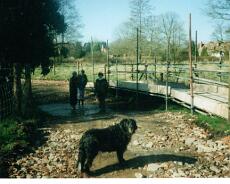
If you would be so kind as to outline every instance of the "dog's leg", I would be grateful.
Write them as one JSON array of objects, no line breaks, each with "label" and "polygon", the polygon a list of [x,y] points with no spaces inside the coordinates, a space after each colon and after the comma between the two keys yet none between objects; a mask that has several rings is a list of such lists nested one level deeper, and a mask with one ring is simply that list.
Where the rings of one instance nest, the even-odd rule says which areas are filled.
[{"label": "dog's leg", "polygon": [[122,150],[118,150],[117,153],[117,157],[120,164],[123,165],[125,161],[125,159],[123,157],[124,151]]},{"label": "dog's leg", "polygon": [[93,161],[96,156],[98,152],[92,152],[94,153],[89,153],[91,154],[87,155],[87,157],[84,170],[88,175],[90,172],[90,168],[92,165]]},{"label": "dog's leg", "polygon": [[80,172],[82,172],[83,171],[85,166],[86,156],[84,149],[84,147],[80,147],[78,156],[77,167]]}]

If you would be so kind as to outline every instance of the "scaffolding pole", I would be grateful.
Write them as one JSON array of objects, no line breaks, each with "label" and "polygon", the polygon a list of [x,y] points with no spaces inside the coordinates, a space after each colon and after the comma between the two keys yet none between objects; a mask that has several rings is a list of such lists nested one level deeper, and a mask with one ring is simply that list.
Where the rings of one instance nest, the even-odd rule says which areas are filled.
[{"label": "scaffolding pole", "polygon": [[191,104],[191,114],[195,113],[194,112],[194,98],[193,83],[193,68],[192,63],[193,65],[192,60],[192,36],[191,31],[192,33],[191,26],[191,12],[189,15],[189,62],[190,78],[190,88]]},{"label": "scaffolding pole", "polygon": [[118,60],[116,60],[116,100],[118,97],[118,86],[119,82],[118,79],[119,81],[118,76]]},{"label": "scaffolding pole", "polygon": [[95,78],[94,67],[94,53],[93,49],[94,45],[93,47],[93,40],[91,36],[91,55],[92,63],[92,67],[93,77],[92,75],[93,84],[95,82]]},{"label": "scaffolding pole", "polygon": [[170,48],[168,44],[167,56],[167,60],[166,73],[166,88],[165,103],[165,110],[168,111],[168,79],[169,65],[169,56]]},{"label": "scaffolding pole", "polygon": [[139,71],[139,65],[138,67],[139,63],[139,30],[137,27],[137,38],[136,53],[136,102],[138,106],[138,97],[139,83],[139,78],[138,71],[139,73],[138,69]]},{"label": "scaffolding pole", "polygon": [[109,58],[109,44],[107,39],[107,80],[109,85],[110,77],[110,71]]},{"label": "scaffolding pole", "polygon": [[230,124],[230,77],[228,77],[229,84],[228,97],[228,121]]}]

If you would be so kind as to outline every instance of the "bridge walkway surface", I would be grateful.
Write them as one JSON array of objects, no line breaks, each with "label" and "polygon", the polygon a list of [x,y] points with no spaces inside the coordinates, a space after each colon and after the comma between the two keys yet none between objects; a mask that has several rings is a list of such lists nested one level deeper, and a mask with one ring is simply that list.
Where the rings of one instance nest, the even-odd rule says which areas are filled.
[{"label": "bridge walkway surface", "polygon": [[[220,86],[213,86],[201,84],[194,84],[194,96],[193,101],[195,109],[203,111],[207,113],[219,116],[223,118],[228,118],[228,88]],[[166,97],[167,90],[165,82],[155,82],[139,81],[138,84],[134,81],[109,81],[110,87],[115,88],[126,90],[137,91],[141,93],[147,93],[150,95],[154,95],[159,96]],[[190,93],[190,89],[183,84],[173,83],[168,83],[168,98],[175,101],[180,104],[185,106],[190,107],[192,99]]]}]

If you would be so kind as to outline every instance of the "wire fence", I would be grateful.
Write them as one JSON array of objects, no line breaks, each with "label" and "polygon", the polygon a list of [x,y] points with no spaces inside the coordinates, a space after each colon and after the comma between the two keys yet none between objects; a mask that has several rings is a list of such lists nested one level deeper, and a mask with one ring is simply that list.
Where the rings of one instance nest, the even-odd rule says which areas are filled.
[{"label": "wire fence", "polygon": [[5,82],[0,84],[0,98],[1,96],[0,101],[0,118],[1,120],[7,117],[13,113],[13,95],[12,84],[9,82]]},{"label": "wire fence", "polygon": [[0,120],[2,120],[7,117],[11,115],[12,115],[13,111],[14,96],[13,93],[13,71],[12,66],[5,64],[6,65],[2,65],[4,64],[0,65]]}]

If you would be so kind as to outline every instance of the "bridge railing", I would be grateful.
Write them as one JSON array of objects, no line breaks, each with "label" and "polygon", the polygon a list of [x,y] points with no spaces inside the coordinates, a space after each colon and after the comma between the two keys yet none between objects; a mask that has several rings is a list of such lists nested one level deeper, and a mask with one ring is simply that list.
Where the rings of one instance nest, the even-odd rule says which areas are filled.
[{"label": "bridge railing", "polygon": [[[184,64],[169,64],[163,63],[159,64],[149,63],[142,63],[138,64],[138,72],[137,71],[137,64],[133,63],[119,63],[111,64],[109,68],[110,72],[109,76],[115,76],[118,72],[118,80],[136,80],[137,72],[140,80],[144,80],[146,81],[150,80],[159,81],[164,81],[167,75],[171,77],[168,81],[175,82],[180,82],[188,84],[189,76],[189,68],[188,64],[182,63]],[[210,83],[218,85],[228,86],[228,81],[230,73],[229,71],[230,65],[223,63],[220,64],[216,62],[212,63],[199,62],[199,63],[194,64],[193,68],[193,72],[194,80],[205,83],[210,84]],[[109,77],[114,80],[115,77]]]},{"label": "bridge railing", "polygon": [[[107,75],[110,81],[115,81],[115,85],[122,81],[131,81],[136,82],[137,86],[136,90],[138,90],[138,84],[143,82],[148,83],[163,83],[166,85],[166,89],[168,89],[168,85],[174,83],[174,86],[178,84],[181,88],[181,85],[189,90],[190,88],[190,83],[191,79],[189,74],[190,70],[188,63],[162,63],[152,62],[154,63],[147,62],[139,63],[137,64],[133,62],[125,63],[116,61],[116,63],[110,64],[108,71],[111,71]],[[230,65],[226,62],[220,61],[222,62],[196,62],[192,67],[192,84],[194,87],[194,93],[214,93],[222,98],[229,99],[228,94],[229,96]],[[167,101],[170,98],[167,90],[165,97]],[[230,103],[228,102],[222,102],[225,103]]]}]

